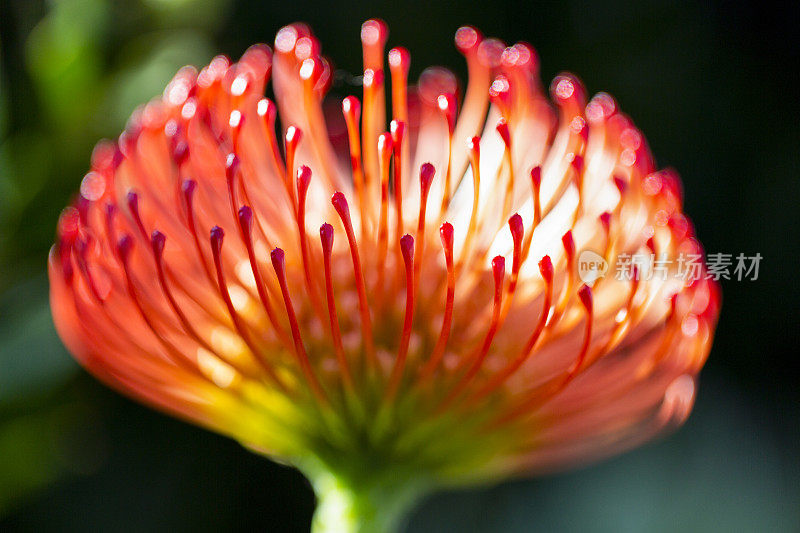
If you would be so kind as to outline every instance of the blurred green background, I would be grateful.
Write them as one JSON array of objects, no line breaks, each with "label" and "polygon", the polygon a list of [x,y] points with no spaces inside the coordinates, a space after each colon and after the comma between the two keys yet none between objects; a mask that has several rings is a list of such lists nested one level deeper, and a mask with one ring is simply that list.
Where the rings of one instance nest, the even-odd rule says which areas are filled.
[{"label": "blurred green background", "polygon": [[647,136],[661,166],[675,166],[684,178],[687,208],[707,251],[764,256],[758,281],[723,282],[723,311],[716,341],[703,377],[695,413],[678,433],[611,461],[567,474],[435,496],[421,505],[408,524],[408,531],[800,531],[800,394],[798,390],[798,203],[800,199],[797,78],[800,40],[791,34],[800,19],[797,3],[644,1],[627,4],[614,0],[589,6],[579,2],[457,5],[453,2],[265,2],[225,0],[0,0],[0,451],[0,529],[24,531],[192,531],[227,530],[307,531],[314,500],[310,488],[298,473],[258,458],[230,441],[147,410],[105,389],[74,364],[55,335],[48,310],[45,260],[59,212],[79,186],[95,141],[116,136],[135,106],[158,94],[180,65],[203,65],[218,51],[237,57],[253,42],[270,42],[279,26],[299,19],[310,23],[338,68],[357,73],[360,64],[359,27],[368,17],[384,17],[391,29],[389,45],[406,45],[412,53],[412,78],[429,64],[452,65],[463,78],[465,68],[451,41],[456,27],[467,22],[509,42],[526,39],[540,51],[545,81],[565,68],[579,74],[592,92],[610,91]]}]

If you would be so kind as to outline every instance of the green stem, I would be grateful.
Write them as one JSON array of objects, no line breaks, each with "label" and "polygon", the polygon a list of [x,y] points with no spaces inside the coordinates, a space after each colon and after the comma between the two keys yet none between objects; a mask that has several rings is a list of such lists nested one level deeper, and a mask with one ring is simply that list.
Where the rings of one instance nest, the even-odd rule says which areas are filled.
[{"label": "green stem", "polygon": [[360,488],[354,488],[344,483],[329,472],[317,472],[313,476],[312,481],[317,498],[317,506],[312,522],[311,533],[396,533],[402,524],[407,512],[418,499],[422,492],[422,488],[405,484],[399,484],[380,482],[370,482]]}]

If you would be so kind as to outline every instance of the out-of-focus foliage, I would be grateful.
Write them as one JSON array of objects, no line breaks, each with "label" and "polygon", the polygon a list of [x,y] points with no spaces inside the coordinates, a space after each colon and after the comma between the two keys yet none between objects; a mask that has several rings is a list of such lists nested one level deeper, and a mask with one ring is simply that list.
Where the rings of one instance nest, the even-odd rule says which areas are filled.
[{"label": "out-of-focus foliage", "polygon": [[[24,38],[16,52],[21,62],[13,74],[22,86],[14,87],[17,100],[9,102],[10,87],[4,87],[0,124],[3,134],[0,144],[0,254],[0,292],[40,264],[53,236],[53,222],[65,197],[86,170],[92,146],[98,139],[117,135],[134,108],[150,97],[160,94],[165,84],[181,65],[206,63],[213,54],[213,31],[224,19],[225,0],[149,0],[145,2],[113,2],[109,0],[54,0],[41,6],[36,2],[11,4],[4,9],[22,11],[14,14],[17,21],[36,22],[26,35],[25,28],[13,28]],[[34,17],[40,9],[43,15],[37,22]]]},{"label": "out-of-focus foliage", "polygon": [[39,490],[69,474],[87,469],[96,458],[75,451],[100,446],[93,431],[76,440],[75,429],[91,427],[85,400],[72,398],[65,392],[78,367],[62,347],[51,322],[44,271],[46,253],[53,240],[55,219],[87,168],[93,144],[101,138],[119,134],[131,112],[148,97],[156,96],[181,65],[206,63],[213,54],[213,32],[224,20],[226,0],[153,0],[125,2],[106,0],[53,0],[49,2],[2,3],[0,20],[17,25],[1,26],[3,61],[0,73],[0,293],[0,516],[34,490]]}]

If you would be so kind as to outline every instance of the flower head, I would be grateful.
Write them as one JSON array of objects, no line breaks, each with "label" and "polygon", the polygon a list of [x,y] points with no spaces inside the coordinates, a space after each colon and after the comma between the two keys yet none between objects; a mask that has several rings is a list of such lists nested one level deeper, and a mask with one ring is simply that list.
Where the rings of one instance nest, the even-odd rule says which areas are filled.
[{"label": "flower head", "polygon": [[[691,280],[641,275],[648,265],[625,265],[620,258],[637,254],[670,259],[672,275],[679,254],[703,254],[683,209],[681,183],[673,170],[657,170],[643,135],[605,92],[589,100],[579,79],[564,73],[551,82],[549,100],[538,79],[538,56],[527,43],[506,46],[468,26],[459,29],[454,40],[467,61],[469,80],[463,95],[453,74],[443,68],[424,69],[416,86],[407,85],[410,57],[403,47],[388,51],[388,77],[383,63],[387,26],[374,19],[363,24],[363,98],[351,96],[329,104],[334,71],[308,27],[297,23],[280,29],[273,48],[256,44],[236,64],[221,56],[200,71],[182,68],[159,98],[136,111],[118,141],[98,144],[76,201],[62,213],[49,263],[52,305],[59,334],[82,364],[103,381],[151,405],[234,438],[259,451],[355,486],[372,478],[457,483],[552,470],[619,452],[685,421],[693,403],[696,377],[707,356],[719,308],[719,288],[701,274]],[[624,275],[581,276],[581,253],[591,253],[605,271]],[[276,100],[263,96],[269,81]]]}]

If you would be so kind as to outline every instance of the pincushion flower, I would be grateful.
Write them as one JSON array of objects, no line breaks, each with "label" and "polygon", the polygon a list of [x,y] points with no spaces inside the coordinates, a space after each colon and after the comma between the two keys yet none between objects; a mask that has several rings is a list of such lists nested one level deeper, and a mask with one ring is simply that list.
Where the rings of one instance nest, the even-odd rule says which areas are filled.
[{"label": "pincushion flower", "polygon": [[[308,27],[298,23],[280,29],[273,47],[253,45],[236,64],[217,56],[204,69],[182,68],[159,98],[136,111],[116,143],[100,142],[74,204],[63,211],[49,262],[52,310],[59,334],[76,358],[102,381],[154,407],[233,438],[267,456],[297,466],[311,478],[320,501],[313,527],[319,530],[387,531],[415,498],[431,488],[491,481],[560,469],[618,453],[684,422],[692,407],[697,376],[709,351],[719,307],[719,288],[701,274],[688,281],[672,275],[679,255],[703,253],[682,207],[681,182],[672,170],[657,170],[642,134],[607,93],[587,100],[585,89],[574,75],[561,74],[550,84],[550,100],[539,83],[537,53],[524,42],[508,47],[468,26],[458,30],[455,41],[467,62],[469,77],[463,96],[454,75],[442,68],[426,68],[415,87],[407,85],[410,55],[403,47],[388,51],[388,78],[384,66],[385,24],[374,19],[363,24],[363,100],[328,96],[335,72]],[[648,276],[619,262],[626,253],[668,258],[670,276]],[[599,255],[616,275],[581,281],[577,260],[584,249]],[[269,82],[275,100],[264,97]]]}]

